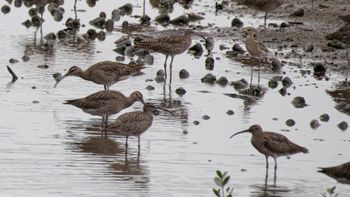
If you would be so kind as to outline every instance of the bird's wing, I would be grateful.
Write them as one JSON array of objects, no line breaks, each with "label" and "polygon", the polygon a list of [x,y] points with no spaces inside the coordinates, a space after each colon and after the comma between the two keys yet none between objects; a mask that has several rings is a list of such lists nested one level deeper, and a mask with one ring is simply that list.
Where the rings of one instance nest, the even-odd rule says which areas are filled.
[{"label": "bird's wing", "polygon": [[257,46],[260,51],[264,51],[266,53],[270,52],[269,51],[265,45],[260,41],[257,41]]},{"label": "bird's wing", "polygon": [[264,143],[265,147],[272,152],[281,155],[288,155],[300,152],[307,152],[307,149],[296,144],[295,144],[289,140],[284,136],[280,134],[269,132],[265,132],[264,139],[265,140]]},{"label": "bird's wing", "polygon": [[134,112],[129,112],[125,113],[120,116],[111,124],[107,127],[107,130],[114,132],[118,134],[126,135],[126,134],[143,132],[144,131],[151,126],[152,122],[152,117],[149,117],[144,114],[145,113],[141,111],[138,111]]}]

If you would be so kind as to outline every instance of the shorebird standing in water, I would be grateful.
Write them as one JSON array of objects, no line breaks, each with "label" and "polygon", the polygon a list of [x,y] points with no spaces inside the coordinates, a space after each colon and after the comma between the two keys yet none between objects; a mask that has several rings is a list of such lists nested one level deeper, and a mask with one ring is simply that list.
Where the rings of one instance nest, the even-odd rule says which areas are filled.
[{"label": "shorebird standing in water", "polygon": [[277,163],[277,158],[281,156],[286,156],[302,152],[303,153],[308,153],[308,149],[307,149],[292,142],[286,137],[280,134],[272,132],[263,131],[260,125],[253,125],[246,130],[244,130],[233,134],[230,138],[242,133],[251,133],[252,135],[251,142],[255,149],[264,155],[266,160],[266,171],[269,167],[268,158],[269,156],[273,158],[275,162],[275,170],[274,174],[276,179]]},{"label": "shorebird standing in water", "polygon": [[138,101],[144,104],[143,96],[138,90],[130,94],[128,97],[118,91],[110,90],[103,90],[105,91],[100,91],[92,94],[84,98],[68,100],[63,104],[68,104],[72,105],[81,109],[85,112],[97,116],[102,116],[102,127],[107,126],[108,118],[109,115],[117,114],[124,109],[130,107],[134,102]]},{"label": "shorebird standing in water", "polygon": [[346,184],[350,184],[350,162],[348,162],[337,166],[329,167],[324,167],[320,168],[319,172],[323,173],[337,180],[338,182]]},{"label": "shorebird standing in water", "polygon": [[[265,58],[266,61],[269,51],[265,45],[256,38],[257,36],[257,32],[254,28],[250,27],[247,27],[243,29],[243,36],[247,37],[246,38],[245,45],[247,50],[251,56],[258,59],[258,88],[260,84],[260,65]],[[252,85],[253,73],[253,67],[251,64],[251,75],[250,86]]]},{"label": "shorebird standing in water", "polygon": [[104,85],[104,90],[108,90],[111,85],[120,81],[127,79],[131,75],[135,73],[140,72],[144,67],[143,65],[135,64],[125,64],[117,62],[109,61],[102,61],[94,64],[84,71],[80,67],[76,66],[71,67],[68,72],[57,81],[54,86],[55,87],[65,78],[69,76],[76,76],[86,80],[94,82],[94,83]]},{"label": "shorebird standing in water", "polygon": [[106,132],[112,132],[117,134],[120,135],[126,136],[126,150],[128,146],[128,137],[131,136],[137,136],[138,138],[138,149],[140,153],[140,140],[141,134],[145,132],[152,125],[153,121],[153,114],[157,112],[157,110],[155,106],[149,103],[145,103],[143,109],[143,111],[138,111],[128,112],[121,115],[112,123],[107,127],[103,130]]},{"label": "shorebird standing in water", "polygon": [[175,56],[181,54],[187,50],[191,45],[192,41],[192,35],[198,35],[204,38],[205,37],[201,35],[190,30],[186,30],[183,32],[177,32],[173,34],[168,36],[164,36],[153,38],[143,38],[139,37],[135,38],[134,43],[136,48],[144,49],[160,53],[164,55],[165,55],[164,69],[165,75],[165,79],[167,79],[167,62],[169,55],[171,59],[170,64],[170,69],[169,84],[173,83],[172,82],[172,71],[173,61]]},{"label": "shorebird standing in water", "polygon": [[278,8],[283,4],[283,0],[235,0],[238,4],[239,5],[244,5],[248,7],[249,8],[256,9],[254,10],[265,12],[264,20],[264,24],[266,28],[266,22],[268,13]]}]

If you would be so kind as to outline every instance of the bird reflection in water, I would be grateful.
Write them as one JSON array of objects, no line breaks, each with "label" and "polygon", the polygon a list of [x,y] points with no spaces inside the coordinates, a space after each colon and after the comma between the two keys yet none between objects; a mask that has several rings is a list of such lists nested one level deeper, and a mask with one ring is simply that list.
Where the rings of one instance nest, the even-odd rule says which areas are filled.
[{"label": "bird reflection in water", "polygon": [[271,184],[268,183],[269,179],[268,178],[268,170],[266,170],[266,172],[264,182],[263,184],[255,184],[250,186],[255,189],[253,191],[251,196],[254,197],[283,197],[284,195],[285,194],[290,192],[290,190],[288,188],[280,186],[277,185],[277,183],[276,174],[273,179],[273,183]]}]

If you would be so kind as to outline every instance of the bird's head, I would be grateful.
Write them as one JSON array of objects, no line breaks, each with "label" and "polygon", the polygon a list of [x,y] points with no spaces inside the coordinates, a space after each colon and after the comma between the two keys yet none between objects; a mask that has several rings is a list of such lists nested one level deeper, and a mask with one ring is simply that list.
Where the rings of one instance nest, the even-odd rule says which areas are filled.
[{"label": "bird's head", "polygon": [[260,125],[253,125],[251,126],[247,129],[236,133],[231,136],[230,138],[231,138],[239,134],[248,132],[254,135],[255,134],[262,132],[262,129]]},{"label": "bird's head", "polygon": [[243,38],[244,37],[257,37],[257,30],[255,28],[251,27],[246,27],[242,29]]},{"label": "bird's head", "polygon": [[131,93],[130,96],[133,100],[134,101],[138,101],[144,104],[146,103],[144,102],[142,93],[138,91],[135,91]]},{"label": "bird's head", "polygon": [[65,75],[64,75],[55,83],[54,87],[58,87],[56,86],[65,78],[69,76],[80,76],[83,71],[82,70],[82,69],[77,66],[72,66]]}]

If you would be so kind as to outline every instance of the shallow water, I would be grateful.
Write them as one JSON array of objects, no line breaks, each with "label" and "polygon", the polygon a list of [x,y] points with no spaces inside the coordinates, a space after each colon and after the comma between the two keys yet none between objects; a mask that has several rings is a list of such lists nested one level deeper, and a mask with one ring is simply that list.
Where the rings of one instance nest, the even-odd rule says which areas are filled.
[{"label": "shallow water", "polygon": [[[127,155],[125,155],[124,138],[110,135],[108,139],[101,138],[99,130],[100,119],[84,113],[78,108],[61,104],[67,99],[80,98],[102,89],[101,86],[72,77],[64,79],[57,88],[53,88],[54,81],[51,75],[56,72],[64,73],[70,66],[75,65],[86,68],[93,63],[104,60],[115,60],[114,43],[122,34],[118,32],[108,33],[105,41],[94,41],[86,48],[79,49],[59,43],[49,52],[36,48],[29,62],[20,62],[11,66],[20,79],[11,85],[11,77],[5,67],[11,57],[21,59],[26,46],[33,47],[34,29],[27,29],[19,24],[27,18],[27,8],[12,8],[9,14],[1,16],[0,37],[1,48],[0,61],[3,68],[0,74],[0,101],[2,108],[0,131],[0,140],[3,144],[0,148],[0,196],[114,196],[118,194],[124,196],[212,196],[213,178],[217,169],[227,171],[231,176],[230,184],[234,187],[234,196],[319,196],[329,187],[336,185],[340,196],[350,196],[350,187],[317,172],[317,167],[337,165],[348,161],[350,157],[350,142],[349,131],[341,131],[336,127],[339,122],[348,120],[348,115],[338,112],[334,107],[336,103],[325,90],[334,88],[344,77],[332,73],[329,81],[319,80],[310,75],[302,77],[296,68],[288,65],[279,73],[262,72],[262,84],[266,86],[269,79],[284,72],[293,80],[295,88],[288,88],[290,95],[283,97],[278,92],[282,85],[275,89],[267,89],[265,96],[253,105],[246,105],[243,100],[227,97],[222,93],[237,93],[231,86],[221,87],[217,85],[207,85],[200,82],[201,77],[210,72],[218,76],[226,76],[230,81],[244,78],[249,80],[250,68],[225,57],[225,52],[219,49],[220,43],[230,47],[234,42],[230,38],[216,40],[213,57],[218,58],[215,63],[215,68],[212,72],[205,69],[205,55],[197,59],[186,53],[176,57],[174,63],[172,97],[183,104],[176,109],[176,116],[165,113],[155,117],[152,127],[142,136],[140,158],[137,153],[137,139],[131,137]],[[251,146],[249,134],[240,135],[230,140],[229,135],[257,123],[265,129],[281,133],[293,141],[308,148],[311,153],[294,155],[290,159],[280,158],[276,181],[274,183],[272,167],[268,179],[265,179],[265,159]],[[131,78],[116,84],[111,88],[128,94],[135,90],[141,91],[146,100],[161,103],[163,99],[163,83],[145,82],[146,79],[153,79],[157,70],[162,68],[164,56],[154,53],[155,64],[144,69],[144,75]],[[78,12],[78,18],[87,26],[79,31],[84,32],[89,28],[88,20],[96,17],[103,9],[109,17],[112,10],[129,1],[124,0],[116,1],[106,0],[97,2],[96,8],[89,8],[84,1],[78,3],[78,9],[86,9],[86,12]],[[206,0],[194,4],[191,11],[208,10],[207,19],[200,24],[217,22],[217,26],[228,26],[233,17],[223,14],[215,22],[211,1]],[[46,11],[43,33],[55,32],[63,27],[63,22],[55,23]],[[331,119],[314,131],[309,125],[311,119],[317,119],[323,113],[329,114]],[[290,102],[296,96],[304,96],[309,106],[301,109],[294,108]],[[142,15],[142,1],[133,0],[134,10],[133,14]],[[190,78],[185,80],[178,79],[178,73],[183,67],[190,72]],[[66,11],[64,21],[69,16],[73,16],[71,1],[66,1],[65,7]],[[177,5],[171,15],[176,16],[188,11]],[[146,13],[154,18],[158,11],[147,4]],[[173,92],[179,87],[187,89],[187,94],[180,97]],[[292,117],[296,122],[295,126],[290,128],[285,125],[285,121]],[[126,111],[140,110],[142,105],[138,103]],[[149,84],[155,87],[155,91],[149,91],[144,88]],[[50,67],[44,70],[36,66],[46,64]],[[231,116],[225,114],[230,109],[236,113]],[[203,120],[202,115],[210,115],[210,120]],[[192,123],[195,119],[201,122],[197,126]],[[125,17],[114,25],[120,26]],[[262,18],[252,19],[262,23]],[[249,17],[242,20],[249,23]],[[273,167],[273,159],[269,164]],[[156,26],[161,30],[165,28]]]}]

